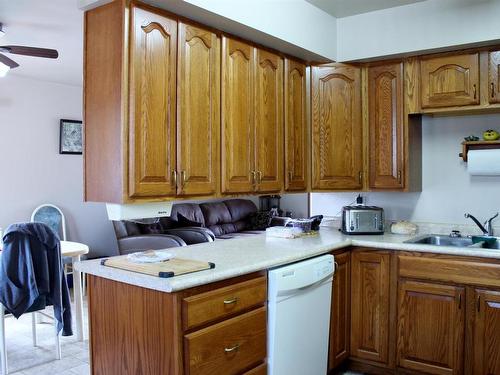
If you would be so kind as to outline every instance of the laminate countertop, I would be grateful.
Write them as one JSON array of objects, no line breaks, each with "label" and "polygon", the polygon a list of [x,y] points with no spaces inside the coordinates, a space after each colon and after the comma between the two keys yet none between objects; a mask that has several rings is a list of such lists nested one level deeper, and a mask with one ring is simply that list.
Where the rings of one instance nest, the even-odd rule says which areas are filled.
[{"label": "laminate countertop", "polygon": [[167,251],[181,258],[212,262],[216,265],[214,269],[191,273],[166,279],[118,269],[101,265],[101,259],[84,261],[75,263],[76,269],[82,272],[108,279],[145,288],[166,292],[173,292],[230,278],[295,262],[327,253],[333,250],[354,246],[359,246],[380,249],[425,252],[430,253],[500,259],[500,250],[492,250],[477,248],[462,248],[403,243],[414,236],[395,235],[391,234],[377,235],[364,235],[350,236],[344,235],[334,228],[322,227],[318,234],[294,239],[272,238],[262,234],[227,240],[218,240],[214,242],[169,249]]}]

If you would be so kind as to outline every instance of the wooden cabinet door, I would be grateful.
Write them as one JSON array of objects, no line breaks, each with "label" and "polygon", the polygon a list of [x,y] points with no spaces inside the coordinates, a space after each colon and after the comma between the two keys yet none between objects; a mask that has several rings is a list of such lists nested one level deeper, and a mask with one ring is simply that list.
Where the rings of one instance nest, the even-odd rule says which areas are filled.
[{"label": "wooden cabinet door", "polygon": [[331,67],[314,67],[312,71],[312,119],[313,137],[312,188],[318,190],[354,190],[362,188],[362,138],[361,105],[361,89],[360,68],[339,64]]},{"label": "wooden cabinet door", "polygon": [[474,338],[473,349],[474,353],[473,368],[473,373],[479,375],[500,374],[500,291],[476,290],[475,294],[476,300],[476,310],[474,320]]},{"label": "wooden cabinet door", "polygon": [[493,51],[489,53],[489,89],[488,87],[489,93],[489,103],[500,103],[500,51]]},{"label": "wooden cabinet door", "polygon": [[219,172],[220,103],[220,43],[218,37],[213,33],[204,29],[183,23],[179,23],[178,53],[177,108],[177,148],[179,181],[177,195],[211,195],[216,194]]},{"label": "wooden cabinet door", "polygon": [[423,108],[429,108],[470,105],[479,104],[479,53],[475,53],[422,59],[420,63],[421,79],[421,99]]},{"label": "wooden cabinet door", "polygon": [[464,288],[455,286],[400,280],[399,291],[397,360],[400,367],[429,374],[461,374],[463,370],[463,349],[465,330],[465,297]]},{"label": "wooden cabinet door", "polygon": [[350,298],[351,272],[350,251],[334,256],[336,265],[333,283],[330,328],[329,351],[328,372],[339,366],[349,355],[350,331],[350,313],[351,309]]},{"label": "wooden cabinet door", "polygon": [[369,162],[370,168],[369,173],[370,189],[403,189],[403,169],[404,165],[403,144],[403,63],[395,63],[394,64],[370,67],[368,71],[369,131]]},{"label": "wooden cabinet door", "polygon": [[247,44],[223,36],[222,41],[222,130],[221,139],[222,145],[221,149],[222,187],[222,193],[247,193],[255,190],[255,156],[254,143],[255,139],[254,122],[254,108],[253,104],[254,94],[254,69],[255,53],[254,48]]},{"label": "wooden cabinet door", "polygon": [[260,49],[256,49],[255,81],[255,151],[258,191],[263,192],[278,192],[282,190],[283,182],[283,110],[283,59],[279,56]]},{"label": "wooden cabinet door", "polygon": [[389,319],[390,301],[389,297],[390,283],[390,254],[372,251],[360,252],[354,251],[351,256],[352,267],[351,284],[351,326],[351,356],[387,364],[389,356]]},{"label": "wooden cabinet door", "polygon": [[285,122],[285,190],[289,191],[306,190],[307,186],[307,142],[308,136],[306,114],[306,66],[299,62],[285,58],[285,82],[284,86]]},{"label": "wooden cabinet door", "polygon": [[176,80],[176,53],[177,25],[176,21],[137,7],[131,7],[132,15],[130,53],[130,92],[129,155],[129,197],[159,197],[175,195],[176,187],[174,182],[176,145],[175,126]]}]

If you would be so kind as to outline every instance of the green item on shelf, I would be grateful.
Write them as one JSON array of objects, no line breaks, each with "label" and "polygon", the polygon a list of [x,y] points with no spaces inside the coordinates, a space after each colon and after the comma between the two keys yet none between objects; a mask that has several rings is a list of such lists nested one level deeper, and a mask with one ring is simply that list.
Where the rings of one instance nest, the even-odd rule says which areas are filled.
[{"label": "green item on shelf", "polygon": [[489,129],[483,132],[483,139],[486,141],[494,141],[499,139],[500,137],[500,133],[495,130],[491,129]]},{"label": "green item on shelf", "polygon": [[473,141],[478,141],[480,138],[474,135],[471,135],[464,138],[464,140],[468,142]]}]

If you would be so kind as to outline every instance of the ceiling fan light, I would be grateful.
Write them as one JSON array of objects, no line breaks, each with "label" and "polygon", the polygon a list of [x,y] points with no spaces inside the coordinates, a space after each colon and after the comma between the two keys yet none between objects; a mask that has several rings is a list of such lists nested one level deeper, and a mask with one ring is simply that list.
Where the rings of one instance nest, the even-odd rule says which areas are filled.
[{"label": "ceiling fan light", "polygon": [[10,67],[9,66],[5,64],[0,62],[0,77],[5,77],[9,71],[10,69]]}]

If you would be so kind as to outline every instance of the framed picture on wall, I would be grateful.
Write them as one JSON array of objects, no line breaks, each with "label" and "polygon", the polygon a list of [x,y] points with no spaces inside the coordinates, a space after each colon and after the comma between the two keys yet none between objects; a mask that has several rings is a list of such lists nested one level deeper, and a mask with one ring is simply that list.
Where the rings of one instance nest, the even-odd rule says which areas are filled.
[{"label": "framed picture on wall", "polygon": [[83,136],[82,131],[82,121],[71,120],[65,119],[60,119],[60,133],[59,154],[77,154],[81,155],[82,153]]}]

